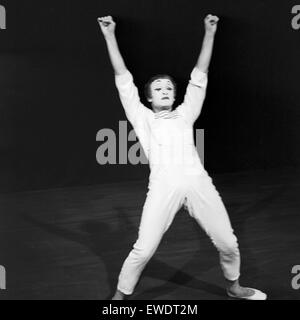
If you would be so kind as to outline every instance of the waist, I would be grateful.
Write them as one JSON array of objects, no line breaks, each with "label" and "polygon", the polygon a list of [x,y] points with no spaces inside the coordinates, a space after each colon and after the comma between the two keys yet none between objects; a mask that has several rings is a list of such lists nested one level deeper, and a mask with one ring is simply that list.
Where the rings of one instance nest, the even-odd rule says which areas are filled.
[{"label": "waist", "polygon": [[182,166],[189,166],[197,164],[200,161],[198,153],[194,145],[190,145],[178,146],[169,145],[159,145],[151,149],[149,153],[149,159],[150,167],[153,165]]},{"label": "waist", "polygon": [[177,164],[175,160],[171,162],[166,163],[162,162],[158,163],[158,162],[149,161],[150,167],[150,178],[154,178],[165,174],[176,177],[183,177],[191,175],[198,175],[202,173],[205,171],[204,166],[203,166],[199,157],[196,157],[192,159],[191,158],[189,164],[187,161],[184,163],[180,163],[179,160]]}]

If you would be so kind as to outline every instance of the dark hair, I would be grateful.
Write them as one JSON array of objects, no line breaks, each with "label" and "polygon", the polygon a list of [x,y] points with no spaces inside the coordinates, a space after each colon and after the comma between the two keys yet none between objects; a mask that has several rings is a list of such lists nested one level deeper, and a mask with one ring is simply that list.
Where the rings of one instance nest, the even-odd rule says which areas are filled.
[{"label": "dark hair", "polygon": [[147,101],[150,97],[151,99],[151,86],[152,82],[153,82],[158,79],[167,79],[171,81],[174,87],[174,96],[176,96],[176,92],[177,86],[175,80],[170,76],[166,74],[158,74],[160,75],[156,75],[152,77],[151,77],[145,85],[144,89],[144,93],[146,97]]}]

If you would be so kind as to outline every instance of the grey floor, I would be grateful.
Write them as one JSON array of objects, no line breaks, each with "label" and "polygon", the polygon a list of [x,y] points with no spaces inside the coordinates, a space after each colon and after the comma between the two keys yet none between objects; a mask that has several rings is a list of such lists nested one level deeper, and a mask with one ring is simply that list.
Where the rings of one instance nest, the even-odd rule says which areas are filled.
[{"label": "grey floor", "polygon": [[[0,299],[108,299],[114,289],[119,271],[123,262],[136,238],[140,216],[147,189],[147,181],[135,181],[84,187],[78,187],[5,194],[0,194],[0,264],[6,267],[6,290],[0,290]],[[211,175],[214,183],[221,195],[228,211],[239,242],[242,258],[242,271],[241,282],[246,285],[260,288],[268,293],[270,299],[300,299],[300,291],[292,288],[292,267],[300,264],[300,190],[299,173],[291,168],[281,170],[257,171],[231,174]],[[204,233],[183,208],[178,213],[171,227],[165,236],[158,250],[145,270],[135,292],[129,299],[163,299],[168,300],[175,299],[188,300],[227,299],[224,289],[224,282],[219,265],[217,252]]]}]

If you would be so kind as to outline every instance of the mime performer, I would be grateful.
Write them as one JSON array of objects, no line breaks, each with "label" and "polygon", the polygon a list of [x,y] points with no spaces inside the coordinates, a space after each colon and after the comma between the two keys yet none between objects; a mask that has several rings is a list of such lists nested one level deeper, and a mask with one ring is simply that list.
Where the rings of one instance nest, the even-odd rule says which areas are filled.
[{"label": "mime performer", "polygon": [[115,28],[116,24],[111,16],[100,17],[98,21],[104,37],[115,76],[115,81],[124,110],[137,135],[149,162],[151,172],[149,179],[148,191],[141,218],[137,240],[123,264],[119,277],[116,291],[112,300],[122,300],[132,294],[144,268],[155,252],[160,243],[163,236],[170,226],[177,211],[183,206],[187,209],[189,213],[205,231],[219,252],[220,263],[226,282],[226,291],[229,296],[237,298],[252,300],[266,300],[266,294],[256,289],[243,287],[239,284],[240,270],[240,255],[237,239],[234,233],[224,204],[210,177],[202,165],[194,143],[193,132],[193,125],[200,114],[205,97],[207,84],[207,75],[212,53],[215,35],[219,18],[209,14],[204,20],[205,32],[201,51],[196,64],[190,76],[183,103],[173,110],[176,93],[176,84],[170,75],[159,75],[150,79],[145,87],[146,98],[151,104],[152,110],[144,106],[141,102],[132,75],[127,68],[119,50],[115,34]]}]

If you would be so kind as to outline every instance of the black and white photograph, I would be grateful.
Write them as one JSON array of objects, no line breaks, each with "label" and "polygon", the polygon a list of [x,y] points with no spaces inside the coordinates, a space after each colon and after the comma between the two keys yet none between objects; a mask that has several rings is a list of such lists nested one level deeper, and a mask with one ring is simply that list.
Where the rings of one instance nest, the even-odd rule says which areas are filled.
[{"label": "black and white photograph", "polygon": [[145,314],[178,314],[180,309],[163,301],[181,300],[187,314],[198,313],[197,300],[300,300],[300,11],[300,1],[174,0],[90,0],[14,1],[0,0],[0,300],[86,300],[107,301],[102,310],[103,319],[123,314],[128,318],[137,317],[137,308],[120,309],[114,300],[157,300],[158,308],[148,306]]}]

